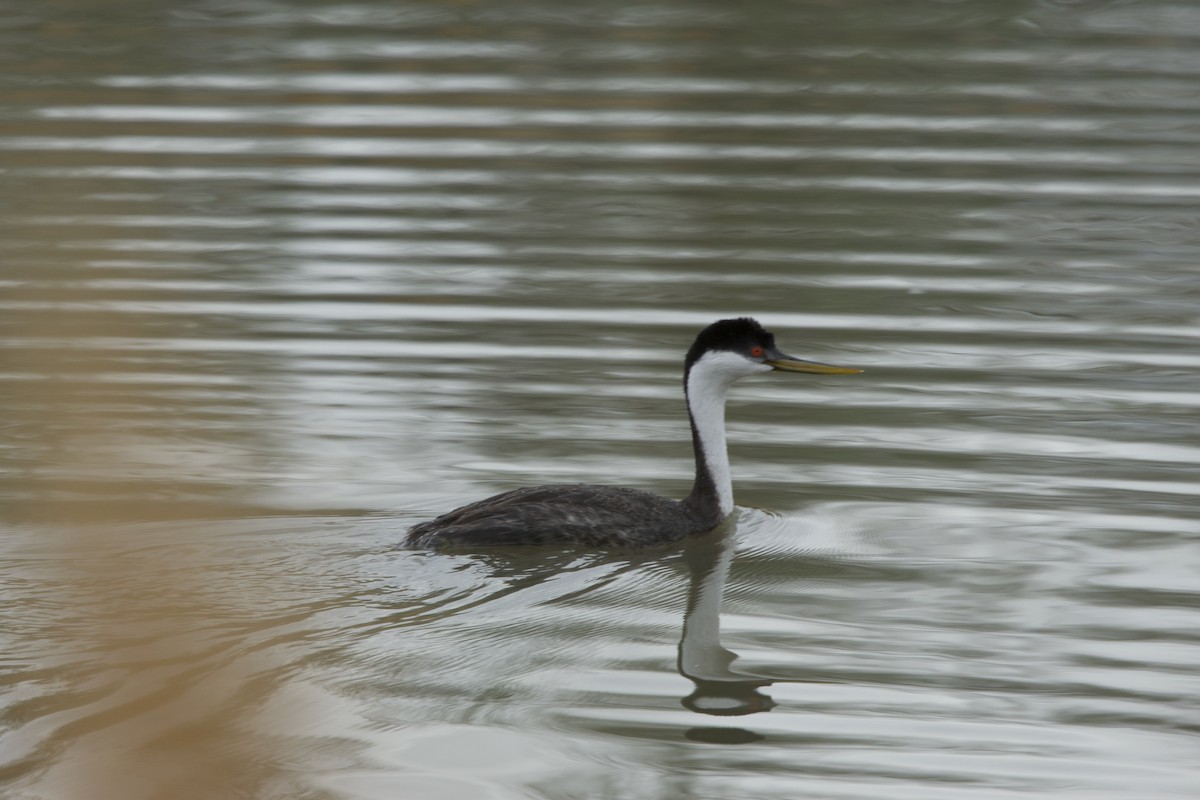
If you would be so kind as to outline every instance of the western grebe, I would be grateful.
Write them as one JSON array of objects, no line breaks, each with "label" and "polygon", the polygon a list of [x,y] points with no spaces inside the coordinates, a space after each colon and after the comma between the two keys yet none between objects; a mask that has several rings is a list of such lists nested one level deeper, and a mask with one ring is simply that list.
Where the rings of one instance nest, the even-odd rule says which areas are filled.
[{"label": "western grebe", "polygon": [[718,320],[701,331],[688,351],[684,363],[684,391],[691,424],[696,474],[693,488],[685,500],[677,501],[636,489],[578,484],[558,484],[516,489],[462,507],[409,529],[405,543],[409,547],[457,548],[566,543],[599,548],[641,547],[667,543],[714,529],[734,512],[732,483],[727,451],[724,415],[727,391],[738,378],[774,371],[826,374],[854,374],[862,370],[806,361],[785,354],[776,347],[773,335],[752,318]]}]

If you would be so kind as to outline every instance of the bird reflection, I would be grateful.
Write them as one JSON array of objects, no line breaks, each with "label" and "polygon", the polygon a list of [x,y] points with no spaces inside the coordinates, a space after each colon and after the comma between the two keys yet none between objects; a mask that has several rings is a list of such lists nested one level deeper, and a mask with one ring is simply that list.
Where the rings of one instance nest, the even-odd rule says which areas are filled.
[{"label": "bird reflection", "polygon": [[[736,717],[771,711],[777,703],[762,691],[780,680],[738,670],[738,655],[722,646],[720,639],[720,612],[736,545],[736,515],[712,533],[686,541],[680,549],[666,558],[682,560],[688,577],[687,600],[677,652],[677,671],[695,686],[680,702],[688,711],[714,717]],[[663,562],[664,554],[661,550],[612,556],[594,553],[581,554],[575,550],[498,548],[493,552],[476,554],[453,567],[452,573],[479,565],[486,576],[499,579],[489,592],[467,591],[455,595],[461,602],[447,602],[444,598],[416,617],[407,603],[402,618],[389,620],[391,625],[454,615],[511,595],[547,590],[544,600],[570,600],[592,592],[646,566]],[[722,744],[742,744],[763,740],[765,736],[742,727],[716,725],[691,727],[683,732],[688,740]],[[580,580],[547,584],[548,577],[560,578],[567,573],[580,573]]]},{"label": "bird reflection", "polygon": [[[690,711],[715,716],[739,716],[770,711],[776,703],[759,690],[774,682],[761,677],[741,674],[732,666],[739,656],[720,645],[719,619],[724,590],[734,550],[735,528],[731,525],[708,536],[689,542],[683,552],[690,574],[688,600],[678,652],[678,672],[695,684],[695,690],[681,701]],[[760,735],[737,728],[705,728],[692,728],[687,734],[688,739],[721,743],[742,743],[762,739]]]}]

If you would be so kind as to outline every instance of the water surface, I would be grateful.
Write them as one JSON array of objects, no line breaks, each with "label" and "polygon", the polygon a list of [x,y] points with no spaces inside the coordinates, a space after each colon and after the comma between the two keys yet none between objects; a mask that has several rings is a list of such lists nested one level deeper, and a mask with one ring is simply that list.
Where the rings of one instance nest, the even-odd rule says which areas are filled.
[{"label": "water surface", "polygon": [[[12,797],[615,798],[1187,798],[1198,783],[1200,596],[1197,506],[1200,249],[1197,239],[1200,13],[1171,3],[720,4],[386,3],[0,3],[0,342],[0,520],[0,786]],[[768,375],[735,388],[728,416],[739,513],[735,526],[686,546],[623,555],[551,551],[436,556],[396,548],[406,526],[469,500],[539,481],[622,483],[681,497],[692,477],[680,381],[682,354],[700,327],[741,313],[762,319],[791,353],[865,368],[859,376]]]}]

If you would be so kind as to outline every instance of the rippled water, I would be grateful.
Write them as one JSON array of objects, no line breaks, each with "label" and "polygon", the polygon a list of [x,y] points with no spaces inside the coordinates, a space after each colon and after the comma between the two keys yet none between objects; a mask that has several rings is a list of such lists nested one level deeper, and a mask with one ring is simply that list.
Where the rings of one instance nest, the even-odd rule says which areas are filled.
[{"label": "rippled water", "polygon": [[[1200,522],[1197,517],[1200,310],[1199,11],[1167,2],[792,3],[774,4],[91,2],[39,4],[0,2],[0,520],[0,784],[6,797],[826,798],[1193,797],[1200,780]],[[753,313],[796,354],[866,368],[862,376],[769,376],[739,385],[728,413],[739,515],[735,526],[684,546],[633,555],[556,552],[431,555],[395,547],[408,524],[499,490],[546,481],[620,482],[680,497],[692,478],[679,375],[683,351],[705,323]]]}]

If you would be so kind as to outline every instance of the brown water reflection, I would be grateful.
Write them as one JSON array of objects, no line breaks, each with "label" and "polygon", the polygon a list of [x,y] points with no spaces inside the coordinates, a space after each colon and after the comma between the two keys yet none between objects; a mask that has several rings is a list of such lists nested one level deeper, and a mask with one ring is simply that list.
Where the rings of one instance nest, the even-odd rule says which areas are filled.
[{"label": "brown water reflection", "polygon": [[[61,247],[53,257],[62,272],[8,296],[17,309],[36,304],[44,310],[11,318],[6,335],[23,346],[9,348],[6,406],[14,445],[6,460],[6,516],[24,531],[8,540],[5,573],[18,579],[8,590],[10,631],[7,664],[3,775],[26,796],[97,798],[230,796],[278,780],[277,747],[245,726],[245,712],[268,699],[281,667],[247,648],[245,617],[253,610],[278,606],[266,563],[231,586],[215,554],[227,549],[216,530],[183,541],[168,528],[148,529],[105,521],[246,514],[234,485],[204,471],[218,466],[170,436],[183,409],[157,397],[154,365],[129,365],[120,353],[93,346],[95,342],[142,337],[140,316],[93,312],[76,283],[89,265],[69,260],[73,251]],[[57,306],[84,300],[84,307],[63,313]]]}]

